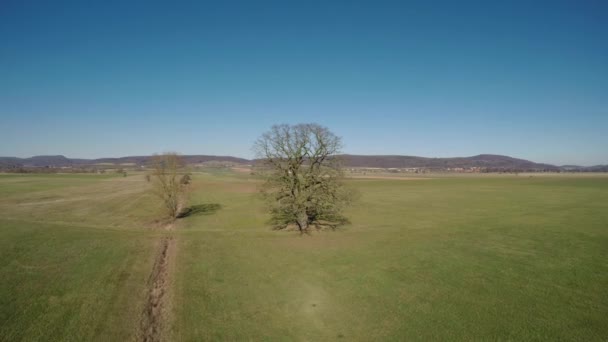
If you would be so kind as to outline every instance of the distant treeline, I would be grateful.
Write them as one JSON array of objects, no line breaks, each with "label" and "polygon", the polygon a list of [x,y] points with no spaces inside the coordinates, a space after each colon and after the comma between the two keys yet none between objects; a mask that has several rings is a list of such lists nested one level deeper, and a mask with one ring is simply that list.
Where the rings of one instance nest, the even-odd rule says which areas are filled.
[{"label": "distant treeline", "polygon": [[0,172],[7,173],[37,174],[42,174],[65,173],[99,173],[101,174],[112,171],[115,172],[119,172],[117,169],[111,170],[102,169],[86,168],[65,168],[43,167],[0,167]]},{"label": "distant treeline", "polygon": [[[566,165],[560,166],[534,162],[502,155],[483,154],[469,157],[435,158],[395,155],[351,155],[344,154],[336,156],[344,167],[348,168],[381,169],[400,172],[412,172],[417,169],[429,172],[568,172],[608,172],[608,165],[583,166],[573,165]],[[0,171],[11,172],[6,170],[20,167],[33,172],[39,172],[38,168],[58,168],[62,170],[77,169],[86,170],[78,172],[96,172],[90,170],[124,167],[135,167],[144,168],[149,167],[153,156],[133,156],[116,158],[82,159],[68,158],[62,155],[53,156],[36,156],[28,158],[0,157]],[[228,156],[196,155],[185,155],[180,157],[186,164],[192,167],[223,167],[255,165],[258,161]]]},{"label": "distant treeline", "polygon": [[[412,168],[406,169],[384,168],[348,168],[349,172],[360,173],[376,173],[380,172],[397,173],[510,173],[514,174],[521,173],[564,173],[562,172],[573,173],[608,172],[608,166],[599,166],[597,167],[592,167],[573,169],[557,169],[553,168],[541,169],[513,168],[488,167],[482,168],[464,168],[460,169],[448,168]],[[129,169],[116,165],[108,165],[104,167],[54,167],[50,166],[40,167],[8,166],[0,166],[0,172],[5,173],[20,173],[24,174],[35,173],[43,174],[62,173],[95,173],[99,174],[110,173],[123,173]],[[191,169],[196,169],[229,168],[232,166],[224,163],[210,163],[204,167],[198,166],[191,167]],[[142,170],[142,166],[132,168],[129,170]]]}]

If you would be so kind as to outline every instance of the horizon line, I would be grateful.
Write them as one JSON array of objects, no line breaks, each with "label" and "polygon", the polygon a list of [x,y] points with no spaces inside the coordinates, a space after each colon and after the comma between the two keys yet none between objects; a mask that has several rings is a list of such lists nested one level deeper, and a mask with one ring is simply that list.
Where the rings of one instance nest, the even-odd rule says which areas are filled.
[{"label": "horizon line", "polygon": [[[573,166],[588,167],[608,165],[608,163],[604,164],[580,164],[562,163],[556,164],[536,161],[528,159],[516,157],[509,155],[489,153],[483,153],[467,156],[441,157],[433,157],[403,154],[364,154],[340,153],[339,155],[373,157],[407,157],[431,159],[446,159],[469,158],[481,156],[494,156],[505,157],[532,162],[538,164],[561,167],[568,166]],[[163,153],[141,154],[125,155],[117,157],[84,157],[69,157],[63,154],[47,154],[33,155],[28,157],[6,156],[0,156],[0,158],[8,158],[27,159],[39,157],[63,157],[67,159],[95,160],[102,159],[115,159],[141,157],[153,157],[151,156],[162,154],[168,152],[161,152]],[[176,152],[181,156],[196,156],[221,157],[241,159],[249,161],[255,160],[258,158],[248,158],[231,155],[205,154],[183,154]]]}]

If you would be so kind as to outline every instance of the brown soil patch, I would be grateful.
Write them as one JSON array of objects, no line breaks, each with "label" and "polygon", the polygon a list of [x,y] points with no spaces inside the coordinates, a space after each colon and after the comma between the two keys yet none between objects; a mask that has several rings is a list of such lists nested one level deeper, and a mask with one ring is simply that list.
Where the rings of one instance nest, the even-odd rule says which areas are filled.
[{"label": "brown soil patch", "polygon": [[163,336],[165,324],[168,320],[169,310],[169,302],[167,294],[169,286],[169,269],[171,256],[174,252],[175,247],[175,243],[172,237],[167,236],[162,238],[159,251],[156,258],[151,274],[148,280],[149,290],[148,295],[142,315],[140,323],[140,329],[139,340],[147,342],[151,342],[164,340]]},{"label": "brown soil patch", "polygon": [[433,178],[425,177],[412,177],[392,176],[387,176],[377,175],[379,176],[371,175],[363,175],[359,176],[350,176],[346,179],[350,178],[355,179],[380,179],[401,180],[429,180]]},{"label": "brown soil patch", "polygon": [[232,167],[232,169],[234,172],[241,173],[247,173],[247,174],[251,172],[251,168],[247,167]]}]

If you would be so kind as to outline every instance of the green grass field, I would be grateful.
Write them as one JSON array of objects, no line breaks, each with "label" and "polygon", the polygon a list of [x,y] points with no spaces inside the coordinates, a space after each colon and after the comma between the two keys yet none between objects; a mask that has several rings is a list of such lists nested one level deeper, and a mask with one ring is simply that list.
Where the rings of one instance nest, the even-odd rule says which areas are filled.
[{"label": "green grass field", "polygon": [[199,206],[199,212],[179,220],[171,232],[155,224],[161,210],[142,174],[126,177],[91,175],[0,175],[0,341],[37,340],[136,340],[149,285],[148,280],[162,236],[172,236],[176,246],[171,261],[168,298],[170,302],[164,338],[177,341],[220,340],[555,340],[606,341],[608,337],[608,176],[444,176],[427,179],[350,179],[349,185],[359,190],[360,198],[347,214],[352,223],[337,230],[305,235],[270,230],[267,214],[255,193],[258,181],[242,173],[195,174],[190,203]]}]

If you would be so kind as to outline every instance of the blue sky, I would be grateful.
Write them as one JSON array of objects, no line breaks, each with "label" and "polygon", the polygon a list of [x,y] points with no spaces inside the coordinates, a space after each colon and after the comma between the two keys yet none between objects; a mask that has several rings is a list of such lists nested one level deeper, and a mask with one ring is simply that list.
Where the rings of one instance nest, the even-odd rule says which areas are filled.
[{"label": "blue sky", "polygon": [[251,143],[273,124],[309,122],[322,123],[344,139],[346,153],[419,155],[433,157],[468,156],[483,153],[503,154],[554,164],[608,164],[608,1],[396,1],[392,2],[268,1],[161,2],[145,1],[4,1],[0,4],[0,155],[21,157],[43,154],[63,154],[70,157],[103,157],[150,154],[169,150],[189,154],[209,154],[251,157]]}]

